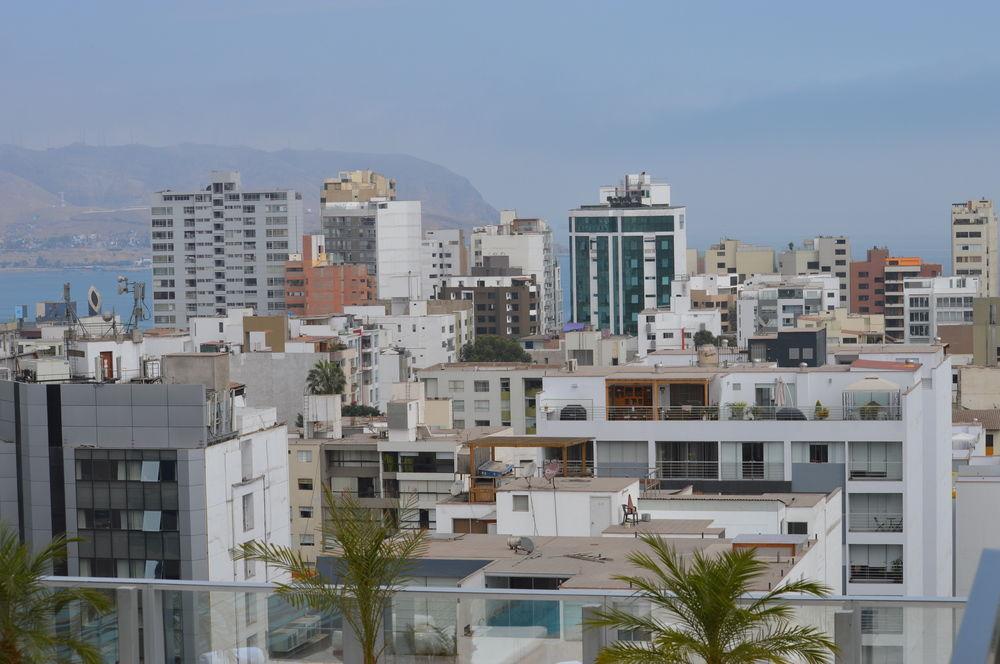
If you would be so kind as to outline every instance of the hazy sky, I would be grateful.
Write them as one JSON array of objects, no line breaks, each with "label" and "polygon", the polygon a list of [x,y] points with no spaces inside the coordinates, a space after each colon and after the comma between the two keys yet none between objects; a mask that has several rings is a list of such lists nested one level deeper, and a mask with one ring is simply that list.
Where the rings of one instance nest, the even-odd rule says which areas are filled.
[{"label": "hazy sky", "polygon": [[516,207],[524,215],[544,215],[564,230],[567,208],[596,199],[596,188],[642,169],[673,183],[674,203],[688,205],[689,241],[702,247],[724,235],[782,244],[813,234],[849,232],[857,255],[875,241],[887,242],[898,254],[917,252],[946,262],[949,203],[978,195],[1000,198],[996,148],[1000,134],[1000,52],[996,41],[1000,4],[883,2],[479,2],[280,1],[264,2],[49,2],[6,3],[0,23],[0,141],[42,148],[83,140],[92,144],[194,142],[409,153],[444,165],[469,178],[495,207]]}]

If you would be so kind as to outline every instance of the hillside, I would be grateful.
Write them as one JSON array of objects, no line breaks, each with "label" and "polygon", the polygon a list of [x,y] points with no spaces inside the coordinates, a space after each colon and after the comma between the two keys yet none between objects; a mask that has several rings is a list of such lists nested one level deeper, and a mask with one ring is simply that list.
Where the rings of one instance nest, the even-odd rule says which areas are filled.
[{"label": "hillside", "polygon": [[190,189],[204,185],[209,170],[238,169],[246,186],[270,186],[294,188],[303,194],[307,229],[317,229],[317,209],[321,182],[343,170],[370,168],[397,179],[399,199],[422,200],[425,226],[467,228],[495,219],[499,216],[467,179],[433,163],[406,155],[354,153],[320,150],[284,150],[271,152],[249,148],[184,144],[170,147],[128,146],[101,147],[76,144],[50,150],[31,150],[8,145],[0,146],[0,267],[21,264],[33,252],[46,251],[61,264],[101,262],[118,263],[131,261],[146,254],[148,231],[145,210],[152,192],[164,189]]}]

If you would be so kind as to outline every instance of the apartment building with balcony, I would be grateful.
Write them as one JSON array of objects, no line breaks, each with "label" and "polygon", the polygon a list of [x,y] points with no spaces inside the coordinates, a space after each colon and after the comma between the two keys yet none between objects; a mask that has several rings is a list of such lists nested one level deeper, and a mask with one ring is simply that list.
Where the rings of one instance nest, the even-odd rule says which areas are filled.
[{"label": "apartment building with balcony", "polygon": [[904,339],[906,343],[928,343],[941,336],[939,327],[944,326],[966,326],[971,337],[974,316],[973,302],[980,290],[979,279],[970,277],[935,277],[933,278],[908,278],[903,281],[903,299]]},{"label": "apartment building with balcony", "polygon": [[451,276],[470,274],[469,253],[463,229],[428,229],[423,231],[422,250],[422,277],[424,281],[422,292],[424,298],[437,298],[442,279]]},{"label": "apartment building with balcony", "polygon": [[851,288],[851,275],[850,271],[851,251],[850,242],[846,236],[819,236],[805,240],[800,248],[789,247],[789,249],[780,253],[778,261],[780,273],[785,276],[806,275],[827,275],[836,277],[839,282],[839,293],[838,306],[848,307]]},{"label": "apartment building with balcony", "polygon": [[213,171],[207,187],[191,192],[160,191],[154,194],[151,211],[153,321],[157,325],[185,328],[189,317],[223,315],[228,307],[251,307],[261,314],[285,312],[284,266],[289,254],[301,252],[303,213],[301,194],[289,189],[244,189],[238,171]]},{"label": "apartment building with balcony", "polygon": [[845,498],[845,587],[850,594],[905,594],[948,595],[951,591],[950,447],[940,442],[950,440],[951,365],[940,346],[921,355],[919,364],[879,347],[869,356],[862,349],[837,356],[844,364],[784,368],[764,362],[722,368],[634,366],[547,373],[537,398],[539,436],[592,436],[594,472],[598,477],[612,475],[645,478],[668,490],[688,486],[705,493],[828,492],[841,488]]},{"label": "apartment building with balcony", "polygon": [[1000,261],[998,261],[998,243],[1000,239],[1000,227],[994,202],[986,199],[951,204],[951,242],[952,274],[958,277],[972,277],[978,280],[978,295],[982,297],[1000,297]]},{"label": "apartment building with balcony", "polygon": [[520,339],[522,347],[531,357],[534,363],[546,365],[561,366],[572,360],[580,366],[615,366],[629,363],[639,356],[640,351],[637,338],[621,335],[613,335],[598,330],[586,329],[570,329],[558,334],[531,335]]},{"label": "apartment building with balcony", "polygon": [[850,312],[860,314],[886,314],[887,325],[892,331],[891,336],[901,342],[903,338],[903,279],[915,277],[938,277],[942,271],[941,265],[926,263],[919,257],[893,257],[887,247],[877,247],[868,248],[865,261],[851,261],[851,289]]},{"label": "apartment building with balcony", "polygon": [[695,311],[710,309],[715,309],[719,311],[720,326],[723,335],[735,335],[737,326],[736,304],[739,290],[744,280],[736,274],[692,274],[686,282],[686,288],[690,301],[690,308]]},{"label": "apartment building with balcony", "polygon": [[601,187],[598,204],[581,206],[570,211],[569,230],[572,276],[572,321],[617,334],[639,335],[641,311],[672,306],[676,276],[687,274],[686,207],[671,205],[670,184],[654,181],[647,173],[627,174],[619,185]]},{"label": "apartment building with balcony", "polygon": [[782,328],[795,327],[799,316],[831,311],[839,306],[839,282],[837,277],[822,275],[792,276],[773,275],[753,275],[740,290],[736,304],[737,324],[737,346],[745,348],[750,337],[762,334],[773,334]]},{"label": "apartment building with balcony", "polygon": [[[560,267],[555,253],[552,229],[544,219],[518,217],[516,210],[502,210],[499,224],[476,227],[472,234],[472,259],[474,267],[488,267],[490,257],[506,257],[508,266],[520,270],[519,274],[533,277],[538,290],[539,307],[538,322],[538,333],[558,332],[563,326],[563,306]],[[458,272],[454,274],[468,274],[468,272]]]},{"label": "apartment building with balcony", "polygon": [[[543,325],[542,292],[534,276],[518,275],[476,274],[470,276],[452,276],[443,280],[438,299],[471,303],[474,307],[475,323],[475,334],[509,337],[516,339],[541,333]],[[494,272],[501,268],[487,269]]]},{"label": "apartment building with balcony", "polygon": [[286,309],[289,315],[308,316],[342,313],[345,307],[366,304],[374,300],[375,284],[364,265],[330,263],[324,247],[325,238],[321,235],[310,235],[303,238],[302,254],[290,254],[285,266],[285,293]]}]

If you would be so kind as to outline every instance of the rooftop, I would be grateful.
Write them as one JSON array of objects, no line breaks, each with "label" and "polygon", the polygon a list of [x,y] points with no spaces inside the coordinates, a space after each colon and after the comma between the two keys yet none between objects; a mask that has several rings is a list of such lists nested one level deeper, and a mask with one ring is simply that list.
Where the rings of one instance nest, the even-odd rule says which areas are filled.
[{"label": "rooftop", "polygon": [[626,489],[630,486],[637,484],[639,480],[635,478],[592,477],[555,477],[551,481],[540,478],[517,478],[504,482],[497,487],[495,491],[534,491],[599,492],[617,493]]},{"label": "rooftop", "polygon": [[648,521],[642,521],[633,525],[613,524],[604,530],[602,534],[609,535],[631,534],[640,535],[648,534],[666,536],[690,536],[695,535],[708,538],[722,538],[725,534],[725,528],[712,527],[713,520],[709,519],[655,519]]},{"label": "rooftop", "polygon": [[826,499],[828,494],[820,493],[772,493],[750,494],[715,494],[681,493],[677,490],[651,490],[643,493],[643,499],[655,500],[722,501],[757,502],[778,502],[788,507],[799,507],[804,508],[813,507]]},{"label": "rooftop", "polygon": [[957,409],[952,411],[952,423],[972,423],[977,420],[986,430],[1000,430],[1000,409]]}]

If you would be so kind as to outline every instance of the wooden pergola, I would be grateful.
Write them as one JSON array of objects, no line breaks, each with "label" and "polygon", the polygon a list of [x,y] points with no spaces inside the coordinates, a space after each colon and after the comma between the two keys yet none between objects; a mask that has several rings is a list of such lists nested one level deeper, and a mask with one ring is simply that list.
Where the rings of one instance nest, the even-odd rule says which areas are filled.
[{"label": "wooden pergola", "polygon": [[470,487],[469,498],[470,502],[494,502],[496,485],[500,478],[479,475],[479,465],[476,458],[476,448],[490,448],[489,461],[495,460],[494,449],[499,448],[545,448],[562,450],[561,457],[564,473],[570,462],[570,450],[578,447],[580,451],[579,463],[582,470],[587,465],[587,450],[593,438],[589,437],[503,436],[491,436],[468,441],[465,445],[469,448],[469,460],[468,473],[470,477]]}]

